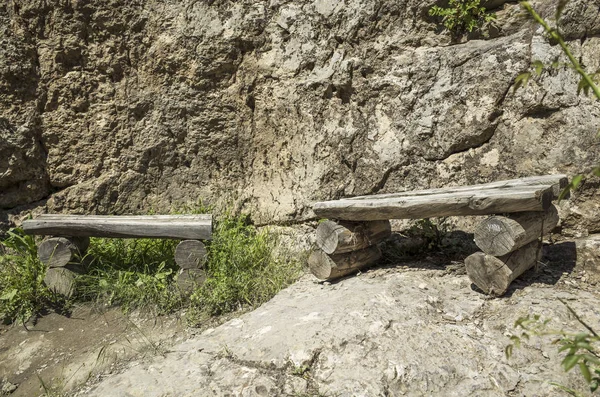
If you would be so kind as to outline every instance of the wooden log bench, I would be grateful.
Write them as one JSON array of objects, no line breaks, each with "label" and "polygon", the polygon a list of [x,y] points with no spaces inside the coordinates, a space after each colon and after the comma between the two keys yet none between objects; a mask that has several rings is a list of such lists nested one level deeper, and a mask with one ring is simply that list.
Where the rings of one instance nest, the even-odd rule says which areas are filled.
[{"label": "wooden log bench", "polygon": [[132,216],[70,215],[46,214],[31,220],[24,221],[22,226],[25,234],[51,236],[42,241],[38,246],[38,255],[41,261],[48,266],[45,282],[50,289],[65,296],[72,296],[75,275],[84,271],[81,262],[89,245],[89,237],[124,238],[154,238],[183,240],[177,245],[175,252],[175,261],[180,268],[178,283],[184,289],[189,288],[194,283],[201,283],[205,276],[203,268],[207,252],[202,240],[210,240],[212,236],[212,215],[166,215]]},{"label": "wooden log bench", "polygon": [[330,219],[319,224],[316,231],[316,242],[318,247],[309,258],[309,266],[313,275],[322,280],[333,280],[372,266],[380,259],[382,254],[377,245],[391,235],[390,219],[418,219],[434,217],[488,215],[476,229],[474,236],[475,242],[482,251],[469,256],[465,261],[467,273],[471,281],[485,293],[498,296],[504,294],[513,280],[530,268],[540,259],[542,235],[551,231],[559,222],[557,209],[552,203],[569,183],[566,175],[546,175],[494,182],[485,184],[356,197],[315,203],[312,208],[317,217]]}]

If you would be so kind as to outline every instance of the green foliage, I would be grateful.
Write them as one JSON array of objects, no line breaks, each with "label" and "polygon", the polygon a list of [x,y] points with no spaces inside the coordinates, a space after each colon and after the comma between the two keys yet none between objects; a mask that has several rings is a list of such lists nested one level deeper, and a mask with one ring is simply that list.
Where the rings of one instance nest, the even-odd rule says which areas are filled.
[{"label": "green foliage", "polygon": [[278,236],[265,229],[259,230],[247,223],[244,217],[226,214],[216,221],[212,241],[207,245],[208,256],[207,269],[208,277],[205,283],[192,297],[192,302],[196,307],[213,315],[233,311],[247,305],[254,306],[261,304],[271,298],[277,292],[297,279],[301,270],[301,261],[278,251]]},{"label": "green foliage", "polygon": [[[578,96],[582,92],[587,96],[591,93],[600,101],[600,68],[591,74],[586,72],[581,65],[578,59],[573,55],[558,28],[560,17],[569,0],[559,0],[557,6],[555,15],[557,28],[551,27],[533,8],[529,2],[525,1],[520,2],[521,6],[525,9],[534,20],[543,27],[548,37],[559,45],[569,62],[565,64],[560,64],[557,59],[549,67],[553,68],[566,67],[571,68],[580,75],[577,91]],[[539,77],[547,66],[537,59],[532,65],[532,70],[521,73],[516,78],[513,87],[514,91],[525,86],[533,76]],[[600,177],[600,165],[588,173],[584,174],[575,175],[568,186],[560,193],[559,200],[565,198],[571,191],[575,190],[584,182],[587,177],[594,176]]]},{"label": "green foliage", "polygon": [[16,321],[24,322],[31,316],[37,313],[44,307],[60,301],[58,297],[54,296],[44,285],[43,281],[47,267],[38,260],[36,243],[32,236],[25,235],[21,229],[13,229],[8,232],[8,236],[5,240],[0,242],[0,319],[9,323]]},{"label": "green foliage", "polygon": [[443,247],[443,238],[448,233],[446,221],[446,218],[440,218],[440,220],[436,222],[428,218],[417,220],[416,222],[408,231],[409,235],[421,237],[426,240],[426,247],[428,250],[439,249]]},{"label": "green foliage", "polygon": [[496,18],[494,13],[488,13],[485,8],[480,5],[480,0],[449,0],[448,7],[444,7],[434,6],[429,9],[429,15],[443,18],[442,22],[446,29],[454,34],[459,35],[466,33],[470,33],[477,30],[481,30]]},{"label": "green foliage", "polygon": [[[559,299],[587,331],[574,333],[563,330],[555,330],[547,329],[551,319],[542,320],[539,315],[521,317],[515,323],[515,327],[522,330],[520,335],[510,336],[511,344],[507,345],[505,351],[507,358],[512,356],[514,348],[520,347],[523,341],[527,341],[534,336],[554,336],[553,344],[558,345],[558,352],[565,354],[561,363],[565,373],[578,366],[584,380],[588,386],[591,392],[595,392],[600,384],[600,338],[596,332],[578,316],[576,312],[565,302]],[[574,397],[582,394],[577,391],[556,383],[551,383]]]},{"label": "green foliage", "polygon": [[120,305],[126,312],[136,308],[143,308],[155,310],[159,313],[170,312],[179,308],[183,302],[181,295],[172,282],[177,272],[178,268],[174,261],[174,251],[178,242],[174,240],[150,239],[122,239],[92,238],[90,244],[86,258],[89,258],[88,272],[77,277],[76,293],[80,300],[92,300],[105,305]]}]

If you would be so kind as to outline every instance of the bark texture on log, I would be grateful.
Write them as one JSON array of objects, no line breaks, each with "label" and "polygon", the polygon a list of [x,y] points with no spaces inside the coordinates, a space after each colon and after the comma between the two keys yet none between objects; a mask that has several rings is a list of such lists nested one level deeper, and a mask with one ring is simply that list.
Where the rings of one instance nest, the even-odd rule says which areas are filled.
[{"label": "bark texture on log", "polygon": [[471,255],[465,259],[466,271],[471,281],[485,293],[494,296],[500,296],[505,293],[513,280],[514,280],[527,270],[534,266],[540,258],[541,252],[541,242],[534,241],[516,251],[510,253],[501,257],[497,257],[480,252]]},{"label": "bark texture on log", "polygon": [[131,216],[102,216],[52,215],[50,216],[41,216],[36,219],[23,221],[23,229],[27,234],[73,236],[120,238],[163,238],[186,239],[212,239],[212,215],[195,215]]},{"label": "bark texture on log", "polygon": [[316,230],[316,244],[327,254],[336,254],[349,252],[359,250],[378,243],[388,238],[391,234],[391,226],[389,221],[385,220],[369,222],[357,222],[341,221],[338,223],[329,220],[319,224]]},{"label": "bark texture on log", "polygon": [[540,238],[555,228],[559,221],[558,210],[553,204],[544,213],[536,212],[515,213],[508,216],[493,216],[482,221],[477,227],[474,234],[474,240],[478,247],[486,254],[497,256],[503,256],[531,242]]},{"label": "bark texture on log", "polygon": [[417,219],[434,217],[472,215],[486,215],[510,212],[543,211],[551,205],[553,195],[552,186],[521,186],[501,189],[490,189],[460,192],[387,198],[380,198],[376,196],[366,197],[360,200],[352,199],[346,199],[315,203],[313,209],[316,216],[337,219],[360,221],[373,220],[405,219]]},{"label": "bark texture on log", "polygon": [[178,244],[175,250],[175,261],[180,268],[185,269],[201,268],[204,264],[207,258],[207,251],[205,245],[201,242],[197,240],[184,240]]},{"label": "bark texture on log", "polygon": [[88,237],[75,237],[71,238],[59,237],[52,237],[54,238],[49,238],[40,243],[38,247],[38,255],[41,262],[47,265],[51,268],[56,267],[61,267],[73,262],[84,255],[89,245],[90,241]]},{"label": "bark texture on log", "polygon": [[516,179],[507,180],[475,185],[428,189],[415,191],[409,191],[385,194],[380,194],[372,196],[358,196],[347,199],[350,200],[359,200],[373,198],[391,198],[428,195],[436,194],[465,192],[492,189],[502,189],[515,187],[532,186],[548,186],[552,187],[553,199],[557,199],[562,191],[568,184],[568,179],[567,175],[561,174],[551,175],[527,177]]},{"label": "bark texture on log", "polygon": [[321,280],[333,280],[356,272],[371,266],[379,260],[382,254],[380,249],[376,246],[371,246],[361,250],[348,253],[332,255],[328,255],[319,249],[313,251],[308,261],[311,273]]}]

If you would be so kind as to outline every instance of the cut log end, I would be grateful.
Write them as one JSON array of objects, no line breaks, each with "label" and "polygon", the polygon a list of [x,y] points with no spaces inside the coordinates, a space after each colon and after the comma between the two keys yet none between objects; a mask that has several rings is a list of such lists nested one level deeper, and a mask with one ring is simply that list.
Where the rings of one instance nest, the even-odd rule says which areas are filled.
[{"label": "cut log end", "polygon": [[309,268],[314,276],[321,280],[327,280],[331,276],[332,270],[335,266],[335,264],[326,253],[320,250],[313,251],[308,260]]},{"label": "cut log end", "polygon": [[356,251],[378,243],[391,236],[391,226],[389,220],[379,220],[381,221],[363,222],[340,221],[339,223],[331,221],[326,221],[319,224],[316,231],[317,244],[326,254],[337,254]]},{"label": "cut log end", "polygon": [[202,269],[196,269],[192,268],[190,269],[183,269],[181,270],[177,279],[177,284],[180,289],[184,292],[190,292],[194,290],[194,289],[203,285],[206,279],[206,272]]},{"label": "cut log end", "polygon": [[513,214],[507,217],[501,216],[494,216],[484,220],[478,226],[475,231],[474,236],[475,243],[484,253],[495,256],[503,256],[537,239],[553,230],[559,222],[558,212],[555,206],[551,205],[545,212],[528,212]]},{"label": "cut log end", "polygon": [[207,251],[203,243],[197,240],[184,240],[177,245],[175,252],[175,260],[178,266],[183,269],[197,269],[202,268],[207,258]]},{"label": "cut log end", "polygon": [[63,267],[49,268],[46,273],[44,280],[44,282],[50,291],[68,298],[72,297],[75,290],[75,278],[78,273],[81,273],[81,269],[72,265],[68,265]]},{"label": "cut log end", "polygon": [[501,257],[497,257],[480,252],[471,255],[465,259],[466,270],[469,278],[475,285],[485,293],[490,295],[497,296],[503,295],[514,280],[537,263],[541,251],[539,241],[534,241],[516,251],[510,253]]},{"label": "cut log end", "polygon": [[84,254],[89,245],[90,240],[86,237],[75,237],[71,238],[61,237],[55,237],[44,240],[38,247],[38,255],[41,262],[47,265],[51,268],[56,267],[62,267],[79,260]]},{"label": "cut log end", "polygon": [[382,257],[381,250],[376,246],[370,246],[368,248],[348,253],[332,255],[327,254],[320,249],[313,251],[308,261],[310,270],[314,276],[321,280],[333,280],[356,272],[371,266]]}]

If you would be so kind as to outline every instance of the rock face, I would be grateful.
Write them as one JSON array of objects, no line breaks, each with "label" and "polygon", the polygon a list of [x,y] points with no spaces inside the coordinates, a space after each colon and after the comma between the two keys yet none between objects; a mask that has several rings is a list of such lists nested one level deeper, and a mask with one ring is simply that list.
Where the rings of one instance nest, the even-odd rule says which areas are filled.
[{"label": "rock face", "polygon": [[470,288],[467,275],[414,268],[400,272],[390,269],[380,269],[330,285],[321,285],[307,278],[286,289],[260,308],[171,348],[166,355],[147,362],[133,362],[120,374],[105,378],[98,384],[82,389],[78,395],[93,396],[165,396],[225,395],[234,396],[291,396],[306,395],[381,396],[561,396],[563,392],[549,383],[554,382],[581,390],[585,388],[579,371],[563,372],[556,346],[548,339],[532,338],[507,361],[504,351],[511,334],[520,334],[513,324],[521,316],[536,313],[552,319],[551,326],[575,331],[583,329],[556,298],[564,299],[593,327],[599,326],[595,308],[598,304],[598,294],[580,289],[545,285],[556,283],[556,279],[545,280],[539,276],[533,285],[531,279],[518,285],[509,298],[490,300]]},{"label": "rock face", "polygon": [[[238,202],[260,222],[295,221],[314,217],[309,207],[313,201],[352,195],[469,183],[556,172],[575,174],[594,166],[600,154],[595,136],[600,126],[600,105],[577,93],[578,76],[566,66],[548,71],[516,93],[511,88],[514,78],[538,58],[548,64],[561,55],[560,49],[550,45],[536,26],[518,16],[523,13],[515,2],[488,1],[499,17],[488,38],[475,36],[454,43],[426,13],[435,1],[400,0],[202,1],[109,0],[71,1],[8,0],[0,8],[0,208],[16,213],[27,203],[43,204],[50,211],[120,214],[153,209],[164,210],[177,203],[195,202],[198,198]],[[564,15],[564,30],[574,51],[590,72],[600,67],[600,19],[595,1],[571,1]],[[591,181],[575,199],[574,212],[565,214],[565,228],[581,235],[600,230],[598,183]],[[553,15],[553,3],[538,1],[533,4],[547,15]]]}]

